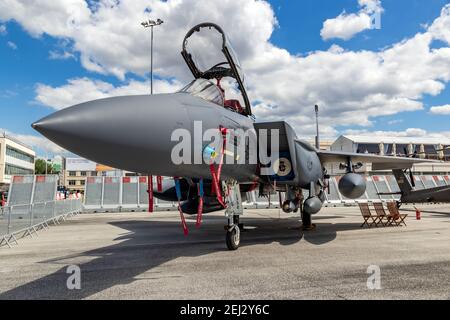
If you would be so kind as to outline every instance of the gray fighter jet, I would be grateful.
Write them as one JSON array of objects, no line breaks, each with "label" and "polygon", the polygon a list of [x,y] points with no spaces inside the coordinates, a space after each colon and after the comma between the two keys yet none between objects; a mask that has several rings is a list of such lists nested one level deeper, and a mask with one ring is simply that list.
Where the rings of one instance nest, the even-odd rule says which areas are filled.
[{"label": "gray fighter jet", "polygon": [[400,189],[400,192],[389,194],[400,194],[401,196],[400,200],[398,203],[399,207],[403,204],[428,203],[450,203],[450,186],[443,186],[418,190],[415,189],[415,180],[413,175],[410,170],[409,179],[406,173],[406,170],[401,170],[397,169],[392,171],[393,172]]},{"label": "gray fighter jet", "polygon": [[[399,158],[351,153],[322,151],[299,139],[290,125],[283,121],[275,122],[256,122],[244,84],[245,80],[240,64],[228,39],[220,27],[212,23],[203,23],[192,28],[187,34],[183,43],[182,55],[194,77],[193,81],[177,93],[115,97],[87,102],[61,110],[34,123],[32,127],[52,141],[78,155],[109,166],[143,174],[175,177],[172,182],[167,180],[153,193],[156,197],[171,201],[179,201],[181,218],[184,223],[184,213],[191,214],[225,210],[228,221],[226,228],[226,243],[230,250],[238,249],[240,241],[239,216],[243,213],[242,202],[246,192],[258,188],[260,195],[268,195],[272,192],[285,192],[286,197],[281,206],[284,212],[301,212],[304,230],[314,229],[310,216],[319,212],[325,199],[328,176],[324,168],[327,162],[339,163],[347,172],[339,182],[339,189],[346,197],[354,199],[363,195],[366,187],[364,178],[355,171],[364,163],[372,163],[373,170],[400,169],[410,168],[414,163],[427,161],[421,159]],[[212,53],[203,47],[209,40],[206,34],[215,36],[217,55],[212,57],[219,60],[205,62],[202,58]],[[214,144],[201,133],[211,131],[219,133],[219,144]],[[183,133],[196,137],[179,150]],[[309,195],[305,200],[301,189],[308,189]],[[201,50],[195,50],[194,44],[202,44]]]}]

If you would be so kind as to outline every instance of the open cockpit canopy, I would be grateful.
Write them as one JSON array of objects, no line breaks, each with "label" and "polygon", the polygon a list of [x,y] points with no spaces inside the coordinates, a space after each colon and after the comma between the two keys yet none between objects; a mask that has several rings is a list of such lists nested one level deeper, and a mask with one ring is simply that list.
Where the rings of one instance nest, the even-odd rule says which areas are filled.
[{"label": "open cockpit canopy", "polygon": [[210,80],[204,79],[196,79],[183,88],[179,92],[189,93],[190,94],[219,105],[224,107],[224,96],[220,89]]},{"label": "open cockpit canopy", "polygon": [[[244,85],[244,77],[239,60],[237,58],[234,50],[224,32],[218,25],[211,23],[202,23],[191,29],[186,35],[183,42],[183,49],[182,54],[189,68],[197,81],[192,82],[199,82],[198,79],[210,80],[210,84],[215,78],[218,89],[223,91],[220,82],[223,78],[231,78],[235,80],[236,84],[236,88],[239,92],[243,102],[244,106],[241,107],[237,100],[224,100],[224,105],[234,109],[238,112],[248,116],[252,115],[251,111],[251,107]],[[204,85],[206,82],[200,82]],[[183,89],[182,91],[189,92]]]}]

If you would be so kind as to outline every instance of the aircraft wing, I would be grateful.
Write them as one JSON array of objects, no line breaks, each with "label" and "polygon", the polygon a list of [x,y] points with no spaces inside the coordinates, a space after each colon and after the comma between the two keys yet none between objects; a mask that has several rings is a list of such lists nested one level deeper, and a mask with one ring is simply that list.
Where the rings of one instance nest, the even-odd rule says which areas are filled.
[{"label": "aircraft wing", "polygon": [[433,160],[429,160],[417,158],[396,157],[390,156],[381,156],[370,154],[351,153],[347,152],[328,151],[324,151],[320,150],[322,151],[317,151],[319,157],[322,163],[334,163],[339,162],[345,163],[350,156],[352,162],[372,163],[372,170],[380,170],[403,169],[407,169],[412,168],[413,164],[420,163],[441,163],[442,161]]}]

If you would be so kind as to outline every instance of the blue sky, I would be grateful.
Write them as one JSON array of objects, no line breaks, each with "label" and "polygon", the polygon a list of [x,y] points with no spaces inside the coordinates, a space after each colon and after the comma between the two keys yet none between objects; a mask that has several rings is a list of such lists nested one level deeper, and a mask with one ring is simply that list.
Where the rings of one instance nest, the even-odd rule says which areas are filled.
[{"label": "blue sky", "polygon": [[[112,74],[103,74],[86,68],[81,62],[80,51],[73,47],[76,40],[69,37],[49,35],[45,32],[37,36],[32,35],[28,27],[24,27],[24,22],[0,16],[0,25],[5,29],[0,35],[0,128],[18,135],[39,135],[29,126],[32,122],[56,110],[52,107],[36,101],[38,83],[55,88],[66,85],[69,79],[86,78],[94,81],[99,80],[117,87],[128,83],[133,80],[144,81],[145,77],[127,69],[124,79]],[[444,0],[383,0],[382,26],[381,30],[364,30],[348,40],[335,39],[323,40],[320,33],[325,20],[335,18],[345,10],[346,13],[357,13],[361,8],[356,0],[342,0],[338,1],[318,0],[289,1],[285,0],[271,0],[270,3],[278,23],[270,37],[270,43],[279,48],[285,49],[293,56],[304,56],[313,51],[326,51],[333,45],[337,45],[347,51],[357,51],[366,50],[376,52],[424,31],[424,25],[429,25],[440,16],[442,8],[449,2]],[[421,100],[424,106],[424,110],[401,112],[390,115],[381,115],[370,118],[372,125],[361,127],[357,121],[346,125],[332,124],[336,135],[350,129],[373,131],[402,131],[411,128],[420,128],[430,132],[449,132],[450,115],[431,114],[428,109],[433,106],[441,106],[450,104],[450,88],[446,82],[446,88],[434,97],[426,93]],[[52,52],[60,54],[66,52],[73,57],[65,59],[52,57]],[[439,48],[447,45],[439,41],[433,41],[432,48]],[[166,79],[169,75],[161,75],[161,79]],[[42,153],[42,145],[37,146]],[[252,98],[259,101],[259,97]]]},{"label": "blue sky", "polygon": [[[271,39],[274,44],[287,49],[294,54],[302,54],[309,51],[322,50],[327,50],[330,45],[330,41],[324,41],[320,35],[323,21],[338,15],[344,10],[348,12],[355,12],[359,9],[357,2],[353,0],[347,0],[331,1],[327,0],[303,1],[274,0],[270,1],[274,8],[280,27],[276,29]],[[378,50],[412,36],[417,33],[423,31],[422,24],[429,24],[438,17],[443,6],[450,2],[445,0],[386,0],[382,2],[385,11],[382,15],[382,30],[368,30],[359,34],[349,41],[334,40],[333,42],[349,50]],[[426,96],[423,100],[427,110],[412,112],[403,112],[393,116],[377,118],[373,130],[383,130],[388,123],[392,121],[396,122],[394,130],[404,130],[411,127],[423,128],[428,131],[448,131],[450,127],[450,117],[431,115],[428,111],[429,107],[439,105],[445,105],[450,103],[450,85],[438,96]],[[337,127],[343,131],[349,127]]]}]

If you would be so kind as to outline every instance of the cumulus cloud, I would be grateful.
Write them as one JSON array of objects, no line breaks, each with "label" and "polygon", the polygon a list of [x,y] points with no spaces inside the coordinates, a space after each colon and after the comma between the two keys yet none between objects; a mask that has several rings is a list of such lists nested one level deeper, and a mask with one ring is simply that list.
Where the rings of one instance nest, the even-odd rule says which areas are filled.
[{"label": "cumulus cloud", "polygon": [[68,153],[67,151],[49,140],[41,136],[22,134],[13,132],[0,128],[0,132],[5,133],[10,136],[24,143],[39,153],[44,154],[48,153],[51,154],[63,154]]},{"label": "cumulus cloud", "polygon": [[[336,127],[350,125],[371,126],[373,118],[423,109],[422,99],[424,95],[439,95],[450,80],[450,46],[431,47],[434,40],[447,42],[450,37],[450,4],[444,7],[439,17],[422,32],[384,49],[376,51],[350,51],[335,45],[324,51],[315,51],[301,56],[293,55],[286,50],[271,44],[270,38],[277,23],[272,7],[265,1],[244,0],[240,1],[226,0],[217,1],[179,0],[158,1],[134,0],[87,2],[80,0],[69,0],[63,4],[48,0],[38,0],[31,3],[24,0],[2,0],[0,4],[0,21],[15,19],[32,35],[37,37],[47,34],[58,39],[67,39],[71,45],[72,52],[79,54],[81,64],[88,70],[99,73],[114,75],[119,79],[127,79],[128,74],[144,75],[149,69],[149,33],[138,22],[150,18],[160,18],[166,22],[155,29],[155,73],[160,77],[178,80],[160,82],[172,91],[193,78],[180,55],[182,39],[189,28],[206,19],[222,26],[232,42],[246,72],[246,84],[258,120],[287,120],[302,135],[314,135],[313,110],[315,104],[320,105],[320,122],[324,135],[337,135]],[[37,101],[58,109],[75,103],[113,95],[147,92],[144,83],[125,80],[124,84],[114,86],[103,81],[82,78],[69,80],[65,85],[54,87],[43,84],[37,86]],[[361,11],[357,14],[368,14],[381,6],[379,1],[369,0],[360,0]],[[27,19],[28,15],[36,17],[32,24]]]},{"label": "cumulus cloud", "polygon": [[[143,75],[149,71],[150,30],[142,28],[140,21],[157,16],[166,22],[155,28],[155,72],[163,76],[188,76],[187,67],[180,65],[179,54],[183,37],[186,31],[193,26],[206,20],[218,23],[224,27],[231,38],[236,38],[236,45],[242,49],[240,53],[244,58],[255,52],[254,43],[265,42],[271,35],[275,18],[268,2],[248,0],[238,1],[226,0],[222,1],[188,0],[184,1],[176,0],[163,1],[131,0],[118,1],[106,0],[95,2],[80,0],[69,0],[57,3],[51,0],[36,0],[31,3],[26,0],[2,0],[0,4],[0,20],[7,21],[13,19],[19,22],[31,35],[38,37],[44,34],[59,38],[72,39],[74,50],[81,53],[80,59],[83,66],[90,71],[114,75],[123,80],[127,72]],[[242,36],[241,32],[252,35],[252,42]],[[233,23],[229,24],[231,16]]]},{"label": "cumulus cloud", "polygon": [[442,105],[444,106],[439,106],[431,107],[430,111],[432,114],[441,115],[450,115],[450,105]]},{"label": "cumulus cloud", "polygon": [[428,31],[434,38],[445,42],[450,45],[450,4],[447,4],[442,10],[440,17],[434,21],[432,25],[429,27]]},{"label": "cumulus cloud", "polygon": [[[56,88],[42,84],[38,84],[36,89],[37,95],[35,100],[39,103],[53,108],[58,110],[76,104],[92,100],[116,96],[128,95],[149,94],[149,82],[131,81],[127,84],[120,86],[114,86],[107,82],[85,78],[69,79],[67,84]],[[154,80],[154,91],[157,93],[163,93],[174,92],[183,86],[177,81]]]},{"label": "cumulus cloud", "polygon": [[0,25],[0,35],[4,35],[7,34],[7,29],[5,25],[1,24]]},{"label": "cumulus cloud", "polygon": [[344,11],[337,17],[332,19],[328,19],[323,23],[323,27],[321,31],[321,37],[325,40],[336,38],[344,40],[348,40],[357,34],[365,30],[372,29],[377,17],[374,15],[380,15],[384,11],[380,0],[357,0],[360,7],[360,12],[348,14]]}]

